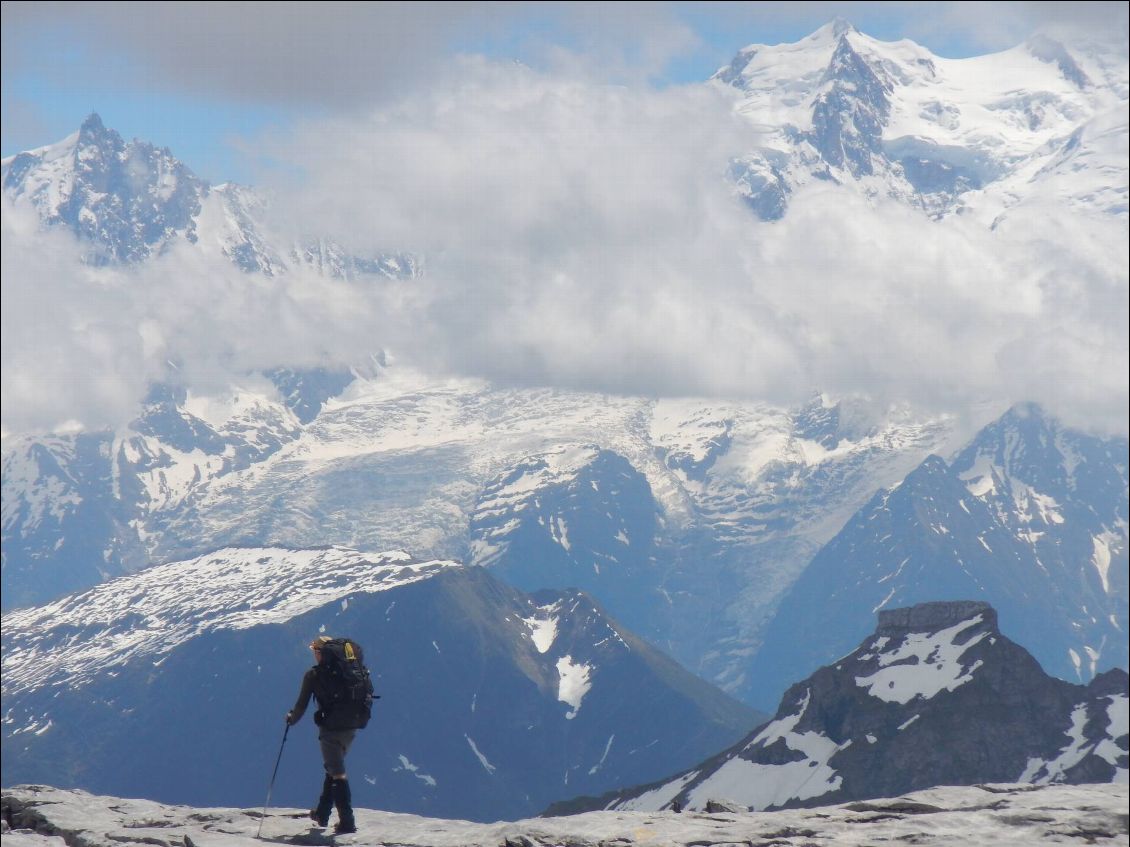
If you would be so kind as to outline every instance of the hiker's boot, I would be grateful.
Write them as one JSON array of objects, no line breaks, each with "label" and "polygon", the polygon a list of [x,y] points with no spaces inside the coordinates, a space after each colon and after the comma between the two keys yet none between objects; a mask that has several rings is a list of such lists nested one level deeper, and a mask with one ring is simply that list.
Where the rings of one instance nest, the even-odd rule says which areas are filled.
[{"label": "hiker's boot", "polygon": [[347,834],[357,832],[351,802],[351,790],[347,779],[342,778],[333,780],[333,799],[338,815],[338,820],[334,830],[334,834]]},{"label": "hiker's boot", "polygon": [[328,775],[326,775],[318,802],[315,808],[310,811],[309,816],[319,827],[327,827],[334,800],[333,797],[333,779]]}]

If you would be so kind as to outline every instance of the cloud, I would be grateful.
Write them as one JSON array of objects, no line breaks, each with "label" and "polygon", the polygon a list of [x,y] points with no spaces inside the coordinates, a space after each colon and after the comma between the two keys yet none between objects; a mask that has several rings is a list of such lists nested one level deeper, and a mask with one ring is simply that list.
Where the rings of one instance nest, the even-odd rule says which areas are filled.
[{"label": "cloud", "polygon": [[224,393],[234,384],[270,389],[254,372],[277,366],[310,367],[362,362],[374,349],[372,331],[381,311],[378,289],[350,284],[314,273],[298,271],[273,279],[241,272],[222,255],[211,255],[182,241],[142,266],[96,267],[81,263],[83,247],[66,229],[40,230],[34,212],[3,197],[2,256],[2,387],[0,399],[5,432],[116,428],[134,419],[153,382],[168,381],[204,394]]},{"label": "cloud", "polygon": [[647,395],[702,394],[791,402],[819,389],[954,410],[991,399],[1035,400],[1109,428],[1125,430],[1127,391],[1127,269],[1124,221],[1076,218],[1061,209],[1016,210],[1012,222],[995,230],[961,216],[934,222],[892,201],[868,201],[851,189],[819,184],[796,195],[784,221],[758,223],[740,206],[723,177],[729,157],[757,143],[749,128],[735,124],[727,94],[705,87],[654,91],[602,86],[479,61],[461,64],[453,84],[358,120],[318,123],[271,150],[305,169],[308,181],[285,205],[343,237],[356,249],[398,245],[427,256],[427,275],[417,282],[409,307],[382,323],[382,339],[417,362],[507,382],[563,385]]},{"label": "cloud", "polygon": [[660,78],[678,61],[710,53],[717,68],[745,44],[761,40],[795,40],[840,15],[878,38],[912,37],[933,48],[953,41],[993,48],[1011,47],[1042,26],[1126,37],[1127,4],[1106,2],[1044,3],[964,2],[661,3],[657,2],[487,3],[427,2],[400,3],[300,2],[271,4],[232,2],[222,4],[102,2],[4,3],[4,78],[32,73],[57,85],[105,90],[108,81],[121,90],[171,93],[245,103],[333,111],[382,103],[405,92],[423,89],[444,76],[456,55],[476,53],[518,59],[540,70],[571,68],[607,82]]},{"label": "cloud", "polygon": [[131,416],[146,388],[142,342],[131,319],[134,309],[129,292],[122,287],[119,275],[111,270],[96,271],[79,264],[80,246],[68,232],[38,233],[34,213],[14,208],[5,194],[2,203],[2,227],[0,231],[0,263],[4,282],[0,320],[2,324],[2,402],[5,429],[59,429],[82,419],[113,425]]},{"label": "cloud", "polygon": [[636,78],[657,72],[672,58],[699,44],[689,27],[679,21],[668,4],[634,3],[460,3],[456,2],[368,3],[335,2],[262,4],[253,2],[136,4],[124,2],[72,3],[4,4],[4,75],[33,72],[72,85],[76,81],[57,79],[77,62],[89,69],[88,85],[109,77],[124,90],[157,90],[248,103],[283,104],[328,111],[382,102],[406,91],[427,87],[459,52],[497,51],[538,64],[601,68],[600,73]]},{"label": "cloud", "polygon": [[426,260],[423,278],[357,285],[302,273],[261,280],[185,245],[139,269],[95,269],[75,264],[76,247],[65,234],[48,232],[49,250],[25,237],[34,223],[4,204],[3,423],[11,429],[51,428],[73,418],[90,427],[127,422],[150,379],[163,378],[172,359],[186,384],[208,393],[265,366],[355,363],[381,347],[426,369],[485,377],[504,384],[551,385],[650,396],[701,395],[790,403],[818,390],[958,412],[988,401],[1039,401],[1076,423],[1125,433],[1128,361],[1126,224],[1122,218],[1083,217],[1057,205],[1015,209],[996,230],[962,216],[934,222],[892,201],[868,201],[849,188],[818,184],[795,194],[786,218],[770,225],[753,219],[724,178],[731,158],[758,144],[753,130],[733,116],[733,93],[722,88],[613,86],[469,57],[453,63],[442,83],[361,115],[318,120],[292,134],[261,139],[265,153],[304,175],[300,184],[279,187],[275,225],[297,237],[331,235],[362,256],[381,250],[412,251]]}]

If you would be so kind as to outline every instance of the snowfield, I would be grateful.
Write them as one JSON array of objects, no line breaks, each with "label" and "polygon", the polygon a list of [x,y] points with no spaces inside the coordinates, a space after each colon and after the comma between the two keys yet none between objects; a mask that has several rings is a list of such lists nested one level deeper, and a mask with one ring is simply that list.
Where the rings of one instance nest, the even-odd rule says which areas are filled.
[{"label": "snowfield", "polygon": [[[365,810],[357,810],[358,834],[336,839],[337,844],[412,847],[622,847],[710,847],[714,845],[832,845],[848,847],[886,843],[945,845],[993,845],[1027,847],[1036,844],[1128,844],[1127,819],[1128,785],[1043,786],[993,785],[935,788],[896,798],[810,809],[764,813],[730,812],[695,813],[595,812],[574,816],[482,824]],[[295,844],[321,844],[321,830],[312,828],[304,810],[270,809],[264,819],[260,810],[203,809],[105,797],[38,786],[21,786],[3,791],[2,806],[4,847],[129,847],[134,844],[180,847],[252,847],[261,824],[261,840]]]}]

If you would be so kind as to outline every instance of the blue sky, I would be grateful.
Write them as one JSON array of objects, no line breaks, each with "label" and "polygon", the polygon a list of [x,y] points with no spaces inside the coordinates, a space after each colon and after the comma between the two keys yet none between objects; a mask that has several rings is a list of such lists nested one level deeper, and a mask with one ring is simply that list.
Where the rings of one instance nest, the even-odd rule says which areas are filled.
[{"label": "blue sky", "polygon": [[660,87],[704,80],[746,44],[796,41],[839,15],[874,37],[889,41],[907,36],[944,56],[958,57],[1007,48],[1041,27],[1083,26],[1126,31],[1126,3],[851,3],[479,3],[285,4],[239,3],[180,4],[4,2],[2,155],[54,142],[73,131],[93,111],[127,138],[138,137],[166,147],[208,180],[255,182],[255,137],[312,118],[379,107],[388,97],[430,84],[433,72],[457,54],[478,54],[560,72],[579,72],[614,83]]}]

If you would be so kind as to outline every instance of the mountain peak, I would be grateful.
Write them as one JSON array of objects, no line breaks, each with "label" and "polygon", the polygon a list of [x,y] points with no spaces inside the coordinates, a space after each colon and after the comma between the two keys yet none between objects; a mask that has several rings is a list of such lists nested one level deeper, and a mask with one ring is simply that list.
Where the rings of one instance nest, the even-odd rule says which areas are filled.
[{"label": "mountain peak", "polygon": [[15,201],[22,198],[35,207],[44,225],[64,225],[90,245],[83,258],[94,264],[138,261],[157,253],[174,238],[183,237],[192,243],[197,239],[195,219],[209,187],[168,151],[139,140],[126,143],[118,132],[105,126],[99,114],[93,111],[82,123],[78,132],[59,144],[15,156],[4,176],[4,192]]},{"label": "mountain peak", "polygon": [[832,36],[838,39],[850,33],[859,33],[855,26],[844,18],[838,16],[828,25],[831,29]]},{"label": "mountain peak", "polygon": [[1081,90],[1091,87],[1092,83],[1090,79],[1078,64],[1064,44],[1042,33],[1038,33],[1029,39],[1026,44],[1029,53],[1036,58],[1044,62],[1057,65],[1063,76]]},{"label": "mountain peak", "polygon": [[801,42],[813,45],[826,45],[839,41],[848,35],[859,33],[858,29],[849,21],[843,17],[837,16],[816,30]]},{"label": "mountain peak", "polygon": [[879,611],[877,634],[890,637],[915,632],[937,631],[980,616],[982,623],[986,628],[997,631],[997,611],[988,603],[981,601],[942,601],[924,603],[902,608]]},{"label": "mountain peak", "polygon": [[80,127],[80,131],[101,132],[105,130],[104,124],[100,116],[97,112],[92,112],[83,122]]},{"label": "mountain peak", "polygon": [[106,127],[97,112],[92,112],[83,122],[80,126],[77,137],[77,148],[81,149],[86,145],[93,145],[106,149],[107,154],[114,155],[120,154],[125,147],[125,143],[119,134],[115,131]]}]

